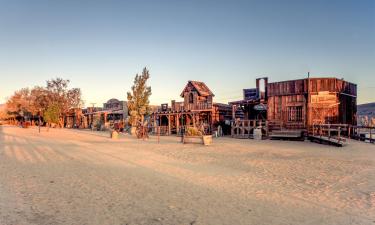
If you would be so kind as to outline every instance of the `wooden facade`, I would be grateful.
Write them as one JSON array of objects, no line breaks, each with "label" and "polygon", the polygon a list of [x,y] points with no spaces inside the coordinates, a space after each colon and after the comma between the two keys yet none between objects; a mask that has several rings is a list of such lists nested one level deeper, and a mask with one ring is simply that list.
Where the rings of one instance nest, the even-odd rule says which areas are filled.
[{"label": "wooden facade", "polygon": [[[256,79],[256,88],[243,89],[243,99],[238,101],[228,102],[232,107],[232,120],[240,119],[241,120],[258,120],[265,121],[267,118],[267,90],[268,78],[266,77]],[[261,84],[263,84],[263,89],[262,91]]]},{"label": "wooden facade", "polygon": [[63,125],[67,128],[89,128],[91,129],[96,128],[101,130],[110,129],[121,126],[123,128],[128,115],[127,101],[121,101],[117,99],[111,99],[104,103],[102,107],[89,107],[82,109],[71,109],[67,115],[66,114],[65,125]]},{"label": "wooden facade", "polygon": [[308,78],[304,79],[269,83],[267,86],[267,119],[272,130],[278,127],[288,129],[306,129],[310,127],[314,124],[343,124],[356,125],[356,104],[357,88],[355,84],[336,78]]},{"label": "wooden facade", "polygon": [[170,107],[168,104],[162,104],[158,110],[153,113],[153,128],[158,127],[162,129],[161,133],[169,135],[172,134],[179,134],[182,129],[186,129],[186,127],[197,127],[204,131],[207,134],[212,133],[218,123],[226,119],[230,120],[231,109],[229,105],[212,103],[214,95],[205,83],[197,81],[188,81],[180,96],[184,99],[180,103],[172,99]]},{"label": "wooden facade", "polygon": [[[357,85],[337,78],[309,78],[269,83],[267,78],[260,78],[256,80],[256,88],[248,89],[244,89],[244,99],[228,103],[232,106],[232,136],[248,136],[246,132],[251,132],[250,127],[243,124],[261,124],[266,121],[267,127],[264,133],[282,131],[299,131],[295,134],[310,131],[314,124],[339,124],[356,125],[356,111]],[[261,90],[259,82],[264,80],[265,90]],[[257,121],[257,123],[244,123],[248,121]]]},{"label": "wooden facade", "polygon": [[68,113],[65,116],[65,118],[64,123],[65,121],[64,127],[69,128],[82,128],[82,124],[84,116],[83,113],[82,109],[78,108],[74,108],[76,109],[70,109]]}]

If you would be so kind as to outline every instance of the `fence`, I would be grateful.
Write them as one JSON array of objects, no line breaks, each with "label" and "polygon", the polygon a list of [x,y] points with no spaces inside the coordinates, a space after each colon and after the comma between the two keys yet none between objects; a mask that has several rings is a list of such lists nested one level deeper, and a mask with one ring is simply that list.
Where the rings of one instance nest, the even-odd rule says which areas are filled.
[{"label": "fence", "polygon": [[261,127],[265,135],[268,136],[268,125],[267,121],[263,120],[235,120],[231,122],[231,136],[234,138],[249,138],[253,137],[253,130],[258,127]]}]

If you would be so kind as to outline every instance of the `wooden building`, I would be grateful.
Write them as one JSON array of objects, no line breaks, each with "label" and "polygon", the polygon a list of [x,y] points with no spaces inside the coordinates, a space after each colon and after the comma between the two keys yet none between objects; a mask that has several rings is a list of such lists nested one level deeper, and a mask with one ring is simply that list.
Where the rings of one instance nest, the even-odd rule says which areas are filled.
[{"label": "wooden building", "polygon": [[65,122],[64,126],[67,128],[94,128],[102,130],[108,129],[120,126],[123,128],[128,115],[127,101],[120,101],[117,99],[111,99],[104,103],[102,107],[89,107],[82,109],[72,109],[66,114],[65,118]]},{"label": "wooden building", "polygon": [[243,89],[243,99],[241,100],[230,102],[229,103],[232,107],[232,116],[233,120],[237,118],[243,120],[266,120],[267,116],[266,106],[267,104],[267,88],[268,80],[267,76],[262,78],[256,78],[256,88]]},{"label": "wooden building", "polygon": [[269,83],[267,86],[267,100],[268,104],[267,111],[267,119],[272,129],[278,127],[289,129],[306,129],[310,127],[314,124],[343,124],[356,125],[356,110],[357,88],[355,84],[336,78],[307,78],[303,79]]},{"label": "wooden building", "polygon": [[[356,111],[357,87],[355,84],[336,78],[309,78],[269,83],[267,78],[260,78],[256,80],[257,87],[253,89],[244,89],[244,99],[239,101],[229,102],[232,107],[232,136],[249,137],[252,130],[260,124],[267,127],[264,133],[280,130],[308,131],[315,124],[339,124],[356,125]],[[264,80],[265,89],[261,91],[260,82]]]},{"label": "wooden building", "polygon": [[254,129],[258,127],[262,127],[262,132],[267,135],[268,131],[266,126],[267,114],[267,88],[268,80],[267,76],[262,78],[256,78],[256,88],[243,89],[243,99],[241,100],[230,102],[228,103],[232,106],[232,110],[231,133],[232,137],[241,138],[248,138],[252,137]]},{"label": "wooden building", "polygon": [[172,134],[178,134],[181,132],[181,128],[192,127],[197,127],[203,130],[208,134],[212,132],[220,122],[226,120],[224,119],[230,120],[231,110],[230,106],[225,104],[217,104],[213,103],[213,99],[214,95],[205,83],[197,81],[188,81],[180,96],[184,99],[180,103],[172,99],[170,107],[168,104],[162,104],[158,110],[153,113],[153,127],[161,127],[161,132],[169,135]]},{"label": "wooden building", "polygon": [[82,128],[82,124],[84,117],[83,112],[81,108],[73,108],[75,109],[70,109],[66,115],[65,114],[64,127],[67,128]]}]

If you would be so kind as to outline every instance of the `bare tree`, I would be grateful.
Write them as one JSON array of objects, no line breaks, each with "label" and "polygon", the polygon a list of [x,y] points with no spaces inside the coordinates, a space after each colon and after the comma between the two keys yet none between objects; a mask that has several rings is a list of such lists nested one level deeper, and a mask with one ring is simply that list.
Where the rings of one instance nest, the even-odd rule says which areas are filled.
[{"label": "bare tree", "polygon": [[6,104],[7,109],[9,113],[14,115],[17,116],[21,116],[24,118],[30,117],[32,114],[33,109],[32,108],[32,102],[31,93],[29,88],[23,88],[15,92],[8,100]]}]

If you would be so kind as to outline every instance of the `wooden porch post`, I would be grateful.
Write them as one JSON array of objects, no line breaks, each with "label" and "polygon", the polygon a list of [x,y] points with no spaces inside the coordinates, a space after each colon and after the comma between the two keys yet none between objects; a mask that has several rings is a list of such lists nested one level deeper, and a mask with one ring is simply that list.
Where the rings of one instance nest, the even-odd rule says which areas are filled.
[{"label": "wooden porch post", "polygon": [[153,129],[155,133],[157,132],[156,128],[157,130],[156,116],[156,115],[154,112],[153,117],[154,117],[153,126],[154,128]]},{"label": "wooden porch post", "polygon": [[180,118],[178,112],[176,115],[176,125],[177,135],[179,132],[179,125],[180,127],[179,120]]},{"label": "wooden porch post", "polygon": [[371,127],[370,127],[369,131],[370,129],[369,133],[370,143],[373,143],[372,136],[372,129]]},{"label": "wooden porch post", "polygon": [[168,135],[172,134],[171,133],[171,124],[170,115],[168,115]]}]

